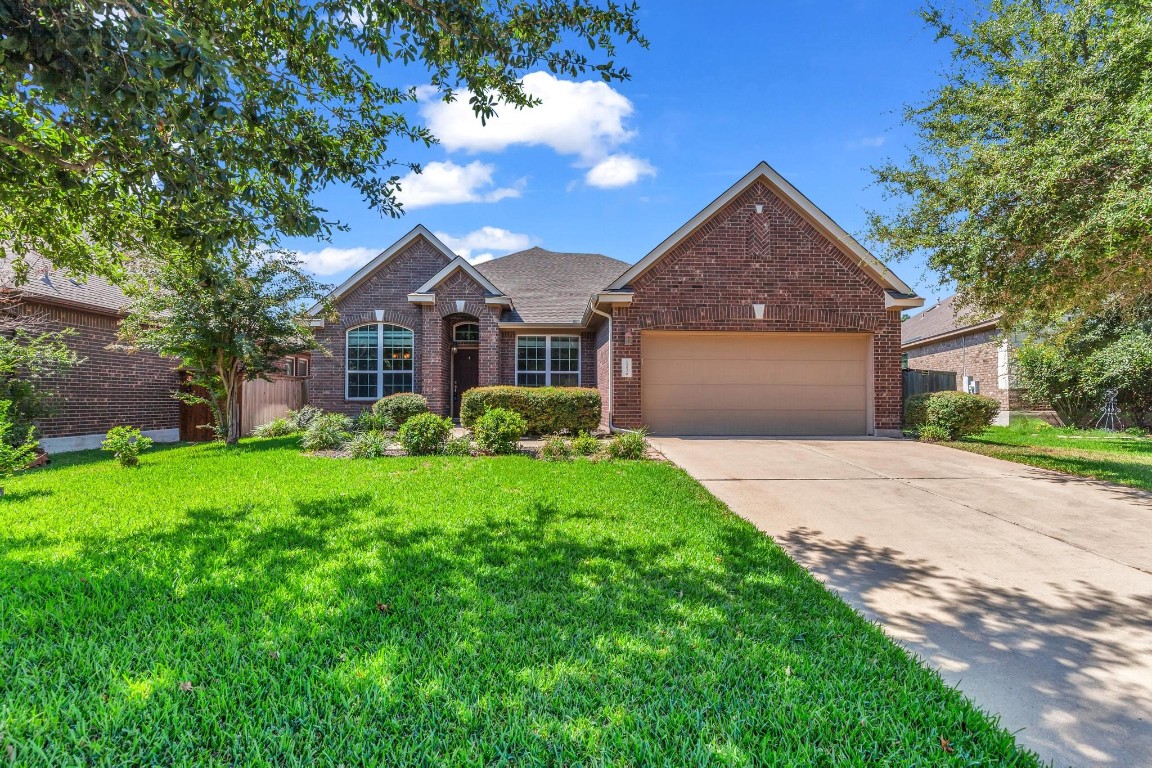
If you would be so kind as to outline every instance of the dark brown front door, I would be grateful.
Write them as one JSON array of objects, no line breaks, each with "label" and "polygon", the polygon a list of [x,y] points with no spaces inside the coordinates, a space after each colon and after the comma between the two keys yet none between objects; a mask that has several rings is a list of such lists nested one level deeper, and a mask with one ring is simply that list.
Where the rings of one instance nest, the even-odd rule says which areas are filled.
[{"label": "dark brown front door", "polygon": [[459,418],[461,397],[464,392],[478,385],[478,349],[458,349],[453,356],[453,383],[452,416]]}]

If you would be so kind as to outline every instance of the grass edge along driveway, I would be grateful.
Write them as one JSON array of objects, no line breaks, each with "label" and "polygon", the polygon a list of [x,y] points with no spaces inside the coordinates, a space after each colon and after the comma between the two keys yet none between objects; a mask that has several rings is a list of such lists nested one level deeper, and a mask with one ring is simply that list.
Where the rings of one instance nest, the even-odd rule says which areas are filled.
[{"label": "grass edge along driveway", "polygon": [[139,470],[125,470],[89,453],[11,480],[0,509],[0,747],[20,765],[113,764],[218,765],[410,764],[761,765],[1035,765],[1009,734],[824,588],[776,546],[675,467],[660,463],[545,463],[521,457],[340,460],[307,457],[285,439],[161,449],[145,455]]}]

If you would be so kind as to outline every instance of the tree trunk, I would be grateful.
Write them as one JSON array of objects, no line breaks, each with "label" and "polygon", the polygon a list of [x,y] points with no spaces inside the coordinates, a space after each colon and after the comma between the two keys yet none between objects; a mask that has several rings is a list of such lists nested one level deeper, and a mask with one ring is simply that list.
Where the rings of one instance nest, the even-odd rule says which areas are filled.
[{"label": "tree trunk", "polygon": [[234,445],[239,441],[241,426],[241,412],[240,389],[242,381],[242,377],[235,362],[228,365],[221,365],[219,372],[224,395],[220,410],[219,433],[224,439],[226,445]]}]

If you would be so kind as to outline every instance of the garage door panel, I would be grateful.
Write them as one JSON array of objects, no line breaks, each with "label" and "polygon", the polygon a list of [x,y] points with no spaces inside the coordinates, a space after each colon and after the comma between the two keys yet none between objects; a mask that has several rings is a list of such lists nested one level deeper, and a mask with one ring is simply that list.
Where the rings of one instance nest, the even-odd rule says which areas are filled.
[{"label": "garage door panel", "polygon": [[656,434],[719,435],[843,435],[866,433],[870,338],[862,334],[811,334],[704,332],[643,332],[641,340],[641,405],[645,424]]}]

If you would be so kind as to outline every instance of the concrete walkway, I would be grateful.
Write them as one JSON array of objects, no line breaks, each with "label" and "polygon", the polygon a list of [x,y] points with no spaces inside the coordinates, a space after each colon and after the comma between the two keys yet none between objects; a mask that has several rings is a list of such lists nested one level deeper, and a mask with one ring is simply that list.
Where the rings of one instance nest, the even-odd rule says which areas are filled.
[{"label": "concrete walkway", "polygon": [[866,439],[653,438],[651,443],[733,509],[776,539],[791,555],[866,616],[881,623],[889,633],[1019,735],[1020,741],[1057,765],[1152,766],[1152,495],[1109,484],[1075,478],[943,447],[896,440]]}]

